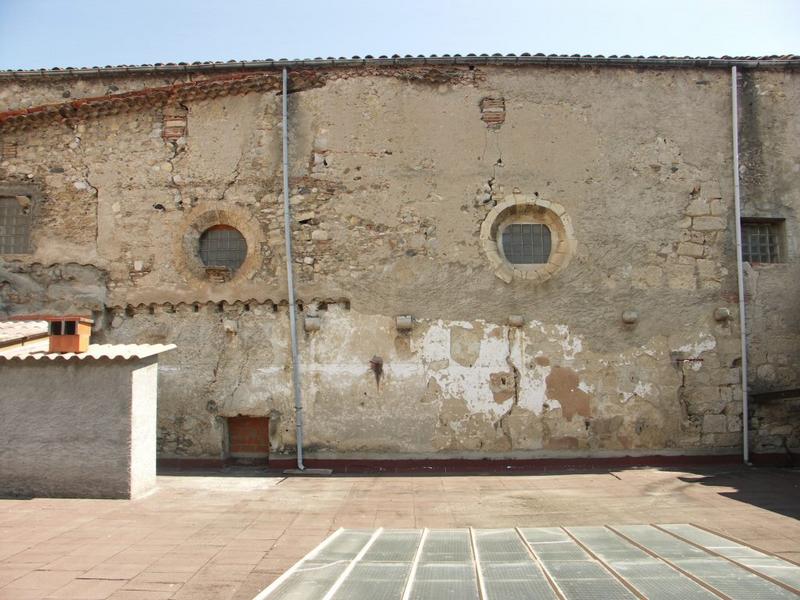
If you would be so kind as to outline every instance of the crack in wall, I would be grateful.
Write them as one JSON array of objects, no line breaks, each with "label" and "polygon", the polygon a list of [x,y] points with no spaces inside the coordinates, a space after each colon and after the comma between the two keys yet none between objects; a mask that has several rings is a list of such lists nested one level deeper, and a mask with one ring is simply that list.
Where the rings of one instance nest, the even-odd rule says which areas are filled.
[{"label": "crack in wall", "polygon": [[489,145],[489,136],[491,135],[495,141],[496,159],[492,164],[492,169],[491,176],[478,192],[476,200],[478,205],[492,207],[497,204],[495,197],[496,190],[494,188],[498,177],[497,169],[504,166],[503,162],[499,131],[487,129],[485,133],[485,141],[483,151],[480,160],[485,161]]},{"label": "crack in wall", "polygon": [[[513,438],[507,420],[514,410],[519,405],[520,393],[520,386],[521,374],[519,369],[515,364],[513,358],[514,343],[516,335],[516,329],[509,326],[507,335],[508,345],[508,352],[506,358],[506,362],[510,368],[513,379],[513,393],[511,406],[498,420],[495,425],[495,429],[501,430],[504,436],[508,441],[510,449],[513,449]],[[524,340],[520,340],[520,351],[524,353]],[[523,368],[524,366],[524,356],[523,358]],[[519,335],[522,336],[521,330]]]},{"label": "crack in wall", "polygon": [[96,243],[99,237],[99,223],[100,219],[99,210],[99,189],[91,182],[90,175],[91,172],[85,149],[82,143],[82,139],[77,124],[73,122],[69,124],[75,136],[75,138],[70,146],[74,150],[80,164],[83,182],[91,191],[95,199],[95,205],[94,218],[95,222],[94,237]]}]

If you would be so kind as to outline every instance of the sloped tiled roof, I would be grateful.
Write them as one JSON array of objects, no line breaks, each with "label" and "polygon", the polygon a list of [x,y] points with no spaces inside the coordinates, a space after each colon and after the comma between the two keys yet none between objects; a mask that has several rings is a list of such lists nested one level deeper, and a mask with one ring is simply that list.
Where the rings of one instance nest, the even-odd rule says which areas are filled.
[{"label": "sloped tiled roof", "polygon": [[83,360],[116,359],[128,360],[145,358],[177,348],[174,344],[91,344],[86,352],[80,353],[49,353],[49,340],[45,338],[34,343],[9,349],[4,351],[0,350],[0,363],[4,362],[47,359],[51,361],[62,360]]},{"label": "sloped tiled roof", "polygon": [[343,67],[393,65],[409,66],[416,65],[499,64],[503,65],[516,64],[635,66],[722,68],[735,65],[743,67],[800,67],[800,56],[792,54],[783,55],[699,57],[609,55],[549,54],[538,53],[504,54],[491,54],[395,55],[339,57],[304,59],[278,59],[180,62],[96,67],[69,67],[45,69],[25,69],[0,71],[0,78],[30,77],[45,76],[51,77],[68,76],[124,74],[144,74],[154,72],[184,72],[261,70],[286,67],[291,68]]},{"label": "sloped tiled roof", "polygon": [[0,346],[18,343],[28,340],[39,338],[47,335],[48,331],[48,324],[46,321],[37,320],[33,321],[0,321]]}]

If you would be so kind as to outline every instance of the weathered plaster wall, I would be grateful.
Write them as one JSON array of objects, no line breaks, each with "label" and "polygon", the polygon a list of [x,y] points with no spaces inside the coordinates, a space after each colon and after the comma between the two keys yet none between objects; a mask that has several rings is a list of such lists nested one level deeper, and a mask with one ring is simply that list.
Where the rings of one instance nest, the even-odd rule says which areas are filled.
[{"label": "weathered plaster wall", "polygon": [[[759,392],[800,388],[800,245],[800,150],[796,141],[800,135],[800,86],[795,73],[778,74],[768,77],[758,73],[747,73],[742,79],[742,101],[740,114],[743,130],[743,141],[741,145],[743,215],[749,217],[782,218],[785,263],[746,265],[746,282],[748,297],[749,374],[752,390]],[[800,400],[773,400],[754,406],[752,426],[757,435],[754,440],[757,448],[772,450],[800,446]]]},{"label": "weathered plaster wall", "polygon": [[[329,455],[531,455],[735,451],[741,436],[731,164],[729,79],[727,71],[466,67],[440,70],[338,71],[319,85],[290,95],[291,195],[298,294],[305,308],[321,314],[321,331],[301,335],[309,451]],[[294,432],[289,363],[280,176],[280,98],[273,91],[193,100],[186,103],[186,135],[172,143],[163,140],[163,106],[9,132],[17,143],[17,155],[0,163],[3,181],[29,181],[42,187],[44,199],[36,209],[33,255],[6,256],[0,286],[5,313],[52,307],[90,308],[103,318],[101,338],[110,341],[175,342],[179,349],[162,359],[158,446],[163,456],[219,456],[224,450],[224,416],[269,415],[274,453],[292,452]],[[524,196],[561,204],[578,243],[568,267],[543,283],[497,278],[479,240],[481,225],[494,204]],[[200,231],[216,221],[236,226],[248,241],[249,257],[230,282],[207,280],[193,249]],[[770,104],[772,120],[793,119],[779,134],[787,148],[797,124],[796,103]],[[481,99],[503,97],[506,120],[495,130],[481,120]],[[765,83],[797,96],[797,81],[781,73],[763,73]],[[769,297],[780,315],[790,315],[796,304],[774,284]],[[790,191],[799,176],[790,159],[777,173]],[[394,330],[395,315],[413,314],[416,324],[408,335]],[[785,348],[798,348],[797,320],[785,327]],[[783,372],[797,373],[797,357],[786,350]],[[368,362],[376,355],[384,361],[379,382]],[[714,310],[730,308],[734,320],[715,322]],[[505,324],[512,313],[526,317],[522,329]],[[623,310],[638,311],[637,324],[622,323]],[[780,368],[777,354],[753,365]],[[796,207],[798,199],[788,190],[783,204]],[[755,354],[765,345],[754,338]]]},{"label": "weathered plaster wall", "polygon": [[155,437],[155,420],[146,417],[153,412],[157,367],[154,358],[138,361],[4,361],[0,366],[0,437],[4,441],[0,447],[0,493],[41,496],[113,498],[131,498],[151,490],[155,482],[155,457],[152,444],[138,444]]}]

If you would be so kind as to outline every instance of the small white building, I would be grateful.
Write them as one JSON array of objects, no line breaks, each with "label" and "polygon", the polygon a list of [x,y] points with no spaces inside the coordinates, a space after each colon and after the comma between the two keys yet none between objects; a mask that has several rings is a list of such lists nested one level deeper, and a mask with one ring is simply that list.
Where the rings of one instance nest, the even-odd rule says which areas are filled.
[{"label": "small white building", "polygon": [[[0,324],[0,495],[109,498],[136,498],[150,491],[156,482],[156,434],[158,354],[176,348],[171,344],[90,344],[84,352],[52,352],[53,345],[46,320]],[[55,320],[51,318],[50,330],[64,332],[68,327],[54,326]]]}]

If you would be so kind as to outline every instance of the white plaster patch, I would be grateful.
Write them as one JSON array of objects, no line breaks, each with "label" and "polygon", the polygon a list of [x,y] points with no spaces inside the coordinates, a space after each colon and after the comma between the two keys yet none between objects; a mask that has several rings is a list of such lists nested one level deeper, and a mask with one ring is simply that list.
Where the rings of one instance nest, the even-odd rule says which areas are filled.
[{"label": "white plaster patch", "polygon": [[559,324],[555,326],[558,337],[554,338],[550,338],[550,341],[560,343],[562,350],[564,360],[573,360],[576,354],[580,353],[582,350],[582,341],[580,337],[570,334],[568,326]]},{"label": "white plaster patch", "polygon": [[[677,350],[688,354],[688,358],[692,359],[699,358],[702,353],[716,348],[716,339],[712,336],[704,333],[697,342],[681,345]],[[688,365],[693,371],[697,371],[701,369],[703,364],[702,361],[694,360],[684,362],[684,365]]]},{"label": "white plaster patch", "polygon": [[654,395],[655,389],[651,383],[639,381],[635,385],[632,391],[627,391],[620,389],[617,390],[620,395],[620,402],[624,404],[635,397],[645,398]]},{"label": "white plaster patch", "polygon": [[[484,327],[477,360],[471,367],[464,366],[450,359],[450,328],[455,327],[464,327],[465,323],[438,320],[430,325],[418,349],[428,377],[434,379],[441,389],[443,395],[464,400],[471,413],[490,413],[496,416],[502,415],[509,410],[513,404],[513,397],[500,404],[495,401],[489,383],[491,373],[508,371],[510,367],[507,361],[509,351],[507,333],[507,327],[501,327],[502,336],[490,336],[489,331],[494,330],[496,326],[487,326],[481,321],[476,322]],[[431,370],[426,366],[437,361],[447,361],[447,365],[444,369]]]},{"label": "white plaster patch", "polygon": [[701,336],[699,341],[692,343],[686,344],[678,348],[678,351],[683,352],[687,352],[691,354],[691,357],[699,357],[699,355],[706,351],[713,350],[716,346],[716,341],[714,337],[707,334]]},{"label": "white plaster patch", "polygon": [[[527,369],[524,351],[526,342],[523,330],[477,321],[472,327],[483,329],[478,358],[472,366],[463,366],[450,358],[450,329],[456,327],[466,328],[464,322],[439,320],[431,325],[416,349],[419,353],[425,370],[426,378],[433,378],[446,396],[463,399],[472,413],[488,413],[498,417],[508,412],[513,407],[513,397],[501,403],[496,402],[490,386],[491,373],[508,372],[514,366],[517,370],[517,403],[522,408],[540,414],[547,399],[546,394],[546,378],[552,369],[548,366],[535,366]],[[568,348],[568,359],[581,349],[580,339],[570,336],[566,327],[561,333],[562,347]],[[445,368],[430,369],[428,365],[445,363]],[[544,332],[543,324],[532,321],[533,326]],[[495,334],[498,328],[501,335]]]},{"label": "white plaster patch", "polygon": [[524,352],[525,347],[524,330],[520,330],[514,334],[510,353],[511,359],[519,373],[518,390],[518,405],[537,414],[541,414],[546,398],[546,378],[552,369],[548,366],[535,365],[531,368],[526,368],[527,363]]}]

